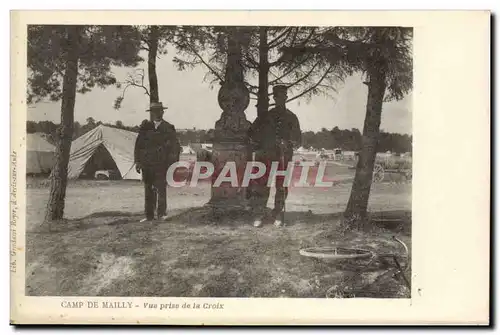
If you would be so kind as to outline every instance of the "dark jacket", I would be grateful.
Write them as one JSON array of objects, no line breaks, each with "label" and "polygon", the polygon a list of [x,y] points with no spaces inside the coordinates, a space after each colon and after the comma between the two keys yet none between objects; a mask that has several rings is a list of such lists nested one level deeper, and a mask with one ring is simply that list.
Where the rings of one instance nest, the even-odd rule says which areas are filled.
[{"label": "dark jacket", "polygon": [[170,165],[179,160],[180,150],[180,144],[177,137],[175,127],[171,124],[163,120],[156,130],[153,121],[144,120],[140,127],[138,136],[136,140],[134,154],[135,163],[139,164],[143,167],[155,167],[168,168]]},{"label": "dark jacket", "polygon": [[286,156],[291,156],[293,153],[293,148],[301,145],[301,131],[298,119],[294,113],[287,109],[285,110],[280,110],[277,108],[273,108],[263,116],[255,118],[256,119],[250,128],[248,134],[254,150],[273,154],[279,154],[279,144],[282,140],[286,145],[285,151]]}]

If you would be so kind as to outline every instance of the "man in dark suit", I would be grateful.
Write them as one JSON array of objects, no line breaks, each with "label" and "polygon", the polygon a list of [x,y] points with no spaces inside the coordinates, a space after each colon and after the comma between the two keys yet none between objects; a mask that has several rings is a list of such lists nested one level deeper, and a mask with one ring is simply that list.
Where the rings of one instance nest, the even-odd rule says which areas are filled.
[{"label": "man in dark suit", "polygon": [[157,218],[164,221],[167,217],[167,209],[166,192],[167,188],[166,175],[168,168],[175,162],[179,160],[180,150],[180,144],[177,138],[175,127],[163,119],[164,109],[168,109],[160,103],[151,103],[150,108],[146,111],[150,112],[151,118],[142,122],[136,142],[134,152],[136,169],[138,173],[142,173],[142,177],[145,188],[145,218],[140,222],[152,221],[154,218],[155,206],[157,210]]},{"label": "man in dark suit", "polygon": [[[249,137],[255,151],[255,160],[263,163],[266,167],[266,174],[255,182],[252,190],[253,196],[254,213],[257,217],[254,223],[255,228],[263,225],[263,216],[269,197],[270,189],[267,185],[272,162],[279,162],[279,171],[286,170],[288,163],[292,161],[293,150],[301,144],[301,132],[299,120],[295,114],[286,108],[287,94],[287,87],[283,85],[278,85],[273,87],[273,96],[276,106],[262,116],[258,116],[252,125],[249,130]],[[276,191],[274,208],[271,215],[271,219],[274,220],[274,225],[278,227],[283,225],[281,215],[282,215],[288,193],[288,187],[284,185],[284,177],[280,176],[276,178]]]}]

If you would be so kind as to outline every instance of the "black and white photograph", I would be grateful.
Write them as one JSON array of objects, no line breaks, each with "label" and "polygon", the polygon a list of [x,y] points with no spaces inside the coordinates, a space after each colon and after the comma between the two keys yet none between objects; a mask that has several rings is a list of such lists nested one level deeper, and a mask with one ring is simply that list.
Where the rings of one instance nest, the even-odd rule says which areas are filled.
[{"label": "black and white photograph", "polygon": [[[274,22],[247,18],[240,12],[241,23],[223,14],[223,21],[207,20],[209,13],[198,13],[201,24],[162,13],[141,13],[143,20],[122,15],[99,24],[105,12],[97,12],[94,19],[72,16],[51,20],[45,13],[32,21],[19,15],[14,41],[18,56],[12,60],[19,72],[10,74],[19,83],[12,98],[22,100],[10,127],[18,132],[11,150],[11,272],[17,280],[18,310],[29,311],[38,299],[48,299],[47,313],[54,313],[46,322],[95,320],[113,312],[113,322],[149,322],[147,317],[175,319],[185,312],[195,313],[180,323],[235,321],[249,311],[246,320],[271,322],[270,307],[283,309],[273,317],[288,322],[301,303],[309,320],[355,320],[354,303],[371,305],[366,322],[404,313],[409,317],[436,321],[446,318],[447,309],[436,303],[437,296],[487,277],[483,264],[470,259],[486,246],[484,224],[465,229],[468,213],[488,213],[478,207],[486,202],[479,190],[483,182],[470,182],[467,191],[452,190],[459,181],[458,165],[450,160],[477,148],[476,157],[469,162],[469,172],[485,167],[483,135],[486,105],[479,105],[486,83],[479,55],[487,40],[480,38],[486,15],[450,14],[448,26],[437,18],[409,13],[405,21],[393,13],[366,14],[338,14],[339,21],[309,17],[309,25],[278,15]],[[456,34],[439,44],[436,40],[458,29],[464,17],[470,19],[471,45],[447,59],[445,52],[457,48]],[[479,70],[466,73],[476,90],[456,89],[455,70],[470,62]],[[463,296],[478,313],[484,285],[477,285]],[[466,250],[457,248],[468,235],[473,243],[463,262],[453,260]],[[458,108],[477,106],[475,120],[465,121]],[[467,306],[449,298],[457,315],[471,315]],[[452,200],[464,212],[447,215],[452,199],[446,192],[461,199]],[[468,141],[452,138],[468,126]],[[326,314],[332,304],[338,306],[335,317]],[[464,263],[470,267],[471,280],[464,277]],[[317,319],[308,303],[319,304]],[[425,306],[440,308],[433,316]],[[240,301],[255,302],[250,309]],[[454,108],[456,117],[444,117]],[[484,172],[470,178],[487,177]]]},{"label": "black and white photograph", "polygon": [[412,142],[412,27],[182,26],[106,26],[30,25],[28,29],[27,192],[27,254],[26,291],[28,295],[201,297],[410,298]]}]

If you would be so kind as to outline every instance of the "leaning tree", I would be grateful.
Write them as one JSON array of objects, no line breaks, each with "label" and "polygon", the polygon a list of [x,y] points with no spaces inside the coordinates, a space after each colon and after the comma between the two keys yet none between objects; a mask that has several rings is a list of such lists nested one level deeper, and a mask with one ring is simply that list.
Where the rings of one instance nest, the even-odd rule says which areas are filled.
[{"label": "leaning tree", "polygon": [[364,84],[368,85],[368,93],[365,118],[362,137],[362,148],[360,153],[350,197],[344,215],[344,221],[348,226],[362,222],[366,219],[368,203],[380,131],[380,127],[383,103],[392,100],[401,100],[412,88],[413,81],[412,42],[413,32],[412,28],[394,27],[334,27],[324,32],[322,42],[314,46],[282,48],[284,58],[298,58],[310,54],[314,54],[325,58],[333,65],[347,69],[345,73],[354,72],[361,72],[365,77]]},{"label": "leaning tree", "polygon": [[45,216],[45,222],[61,220],[64,214],[68,167],[74,123],[74,110],[76,93],[85,93],[96,87],[102,88],[116,84],[116,79],[111,71],[113,66],[135,66],[142,60],[138,55],[140,43],[137,31],[127,26],[50,25],[30,25],[28,29],[28,82],[27,103],[32,104],[47,98],[52,101],[61,101],[61,121],[57,132],[55,162],[50,178],[51,182],[50,193]]}]

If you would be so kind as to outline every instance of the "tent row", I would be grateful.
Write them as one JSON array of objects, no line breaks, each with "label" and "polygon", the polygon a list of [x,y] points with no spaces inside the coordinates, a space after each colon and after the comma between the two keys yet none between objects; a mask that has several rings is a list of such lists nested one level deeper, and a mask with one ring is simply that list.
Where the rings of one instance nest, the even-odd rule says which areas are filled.
[{"label": "tent row", "polygon": [[[104,176],[107,179],[128,179],[137,180],[141,179],[141,175],[136,172],[134,162],[134,149],[137,133],[132,132],[125,130],[100,125],[73,141],[71,147],[68,169],[68,178],[71,179],[83,178],[98,179]],[[27,141],[27,173],[32,174],[49,173],[54,163],[55,147],[51,144],[40,134],[28,134]],[[195,155],[196,153],[191,146],[182,146],[182,155]]]}]

